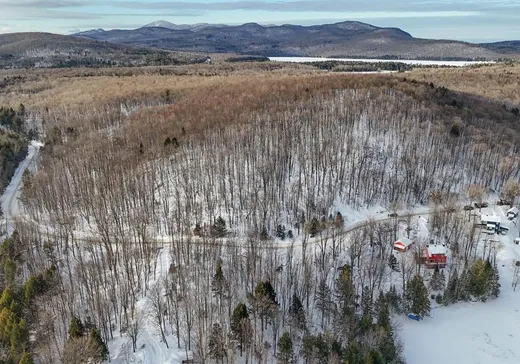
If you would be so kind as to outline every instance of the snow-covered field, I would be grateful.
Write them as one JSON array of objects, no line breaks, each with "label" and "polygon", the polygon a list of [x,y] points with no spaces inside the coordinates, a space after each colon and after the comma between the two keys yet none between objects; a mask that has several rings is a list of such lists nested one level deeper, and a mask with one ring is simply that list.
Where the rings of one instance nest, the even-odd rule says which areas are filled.
[{"label": "snow-covered field", "polygon": [[[446,363],[469,364],[507,364],[520,363],[520,288],[513,292],[512,287],[514,263],[520,259],[520,246],[513,244],[514,238],[518,236],[518,231],[514,224],[510,224],[510,231],[508,236],[496,236],[500,241],[500,247],[497,254],[497,262],[500,274],[501,294],[497,299],[486,302],[474,302],[460,303],[447,307],[440,307],[432,309],[432,316],[418,322],[400,316],[401,329],[399,335],[404,344],[404,352],[407,362],[411,364],[429,364]],[[490,209],[505,220],[504,209],[499,208]]]},{"label": "snow-covered field", "polygon": [[352,62],[362,62],[371,63],[376,62],[380,63],[387,62],[396,62],[413,65],[427,65],[459,67],[482,64],[489,64],[495,62],[469,61],[445,61],[423,60],[396,60],[374,59],[362,59],[340,58],[332,58],[310,57],[268,57],[270,61],[283,62],[293,62],[297,63],[310,62],[333,61]]}]

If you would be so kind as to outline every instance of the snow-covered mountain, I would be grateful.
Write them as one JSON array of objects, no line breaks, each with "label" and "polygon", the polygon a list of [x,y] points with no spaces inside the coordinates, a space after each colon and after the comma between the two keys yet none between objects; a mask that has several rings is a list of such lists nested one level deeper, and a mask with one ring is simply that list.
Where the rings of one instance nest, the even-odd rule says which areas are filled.
[{"label": "snow-covered mountain", "polygon": [[155,21],[146,25],[141,28],[157,27],[170,29],[175,30],[184,30],[199,31],[208,28],[212,28],[225,27],[228,25],[222,24],[211,24],[207,23],[187,24],[175,24],[167,21],[159,20],[160,21]]},{"label": "snow-covered mountain", "polygon": [[80,32],[75,34],[75,35],[88,37],[93,36],[95,36],[103,33],[106,32],[104,29],[100,28],[96,29],[93,29],[85,31]]}]

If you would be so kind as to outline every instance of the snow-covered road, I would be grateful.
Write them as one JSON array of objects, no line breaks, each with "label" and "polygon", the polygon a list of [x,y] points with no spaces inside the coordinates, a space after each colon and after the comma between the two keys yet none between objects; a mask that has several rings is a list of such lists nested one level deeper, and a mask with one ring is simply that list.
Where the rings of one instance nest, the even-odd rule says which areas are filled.
[{"label": "snow-covered road", "polygon": [[20,192],[20,188],[22,184],[22,178],[25,171],[31,164],[34,159],[38,154],[40,149],[43,145],[42,143],[32,140],[29,146],[27,155],[17,168],[14,175],[11,180],[10,184],[8,185],[0,198],[0,202],[6,224],[7,235],[11,235],[14,230],[13,220],[18,214],[18,201]]}]

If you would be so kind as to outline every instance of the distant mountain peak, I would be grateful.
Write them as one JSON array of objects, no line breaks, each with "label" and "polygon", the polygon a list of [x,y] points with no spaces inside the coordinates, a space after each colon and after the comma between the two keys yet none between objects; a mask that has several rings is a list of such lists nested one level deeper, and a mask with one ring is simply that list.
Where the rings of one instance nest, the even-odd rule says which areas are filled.
[{"label": "distant mountain peak", "polygon": [[79,32],[73,35],[82,36],[92,36],[106,32],[104,29],[100,28],[96,29],[93,29],[85,31]]},{"label": "distant mountain peak", "polygon": [[161,27],[170,29],[174,29],[177,25],[174,24],[170,22],[163,20],[159,20],[150,23],[143,26],[143,28],[154,27]]},{"label": "distant mountain peak", "polygon": [[374,30],[379,29],[379,27],[369,24],[357,21],[342,21],[344,22],[333,23],[335,24],[330,24],[331,27],[348,30]]},{"label": "distant mountain peak", "polygon": [[162,20],[158,20],[145,25],[141,28],[148,28],[157,27],[164,28],[172,30],[182,30],[199,31],[208,28],[216,28],[225,27],[228,25],[222,24],[196,23],[197,24],[175,24],[168,21]]}]

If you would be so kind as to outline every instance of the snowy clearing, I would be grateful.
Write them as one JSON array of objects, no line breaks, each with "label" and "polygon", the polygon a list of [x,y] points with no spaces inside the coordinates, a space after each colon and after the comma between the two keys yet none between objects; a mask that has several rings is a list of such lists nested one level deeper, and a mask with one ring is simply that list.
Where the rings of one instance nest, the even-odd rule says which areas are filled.
[{"label": "snowy clearing", "polygon": [[338,61],[343,62],[360,62],[371,63],[375,62],[379,63],[390,62],[395,62],[413,65],[423,65],[461,67],[465,66],[485,64],[491,64],[496,62],[490,61],[445,61],[423,60],[414,60],[372,59],[339,58],[331,58],[309,57],[268,57],[270,61],[283,62],[293,62],[297,63],[310,62]]}]

